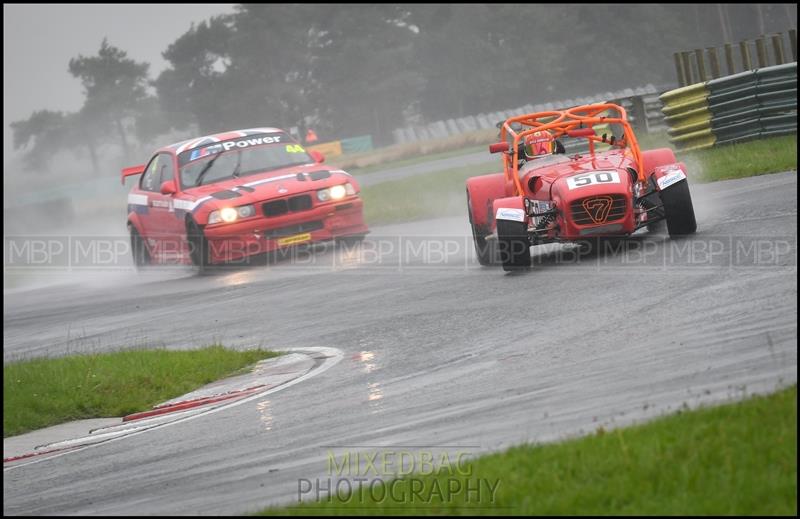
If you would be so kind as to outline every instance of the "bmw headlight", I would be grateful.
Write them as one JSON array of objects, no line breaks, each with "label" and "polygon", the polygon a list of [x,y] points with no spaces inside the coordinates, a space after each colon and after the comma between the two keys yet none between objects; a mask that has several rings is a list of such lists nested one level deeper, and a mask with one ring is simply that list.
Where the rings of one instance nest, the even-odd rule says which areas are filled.
[{"label": "bmw headlight", "polygon": [[355,194],[355,190],[351,183],[345,183],[347,184],[337,185],[317,191],[317,199],[322,202],[341,200],[346,196]]},{"label": "bmw headlight", "polygon": [[238,219],[250,217],[255,215],[255,207],[251,204],[233,208],[228,207],[218,210],[212,211],[209,216],[208,223],[210,225],[222,222],[227,223],[231,223],[237,221]]}]

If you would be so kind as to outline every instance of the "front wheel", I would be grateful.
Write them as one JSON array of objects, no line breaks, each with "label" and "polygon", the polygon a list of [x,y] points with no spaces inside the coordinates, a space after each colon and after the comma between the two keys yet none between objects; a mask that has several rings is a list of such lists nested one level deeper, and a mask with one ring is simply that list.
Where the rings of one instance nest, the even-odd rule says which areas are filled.
[{"label": "front wheel", "polygon": [[208,241],[202,230],[192,219],[187,222],[187,236],[190,252],[190,257],[193,265],[197,267],[201,272],[210,265],[210,249]]},{"label": "front wheel", "polygon": [[481,228],[473,223],[472,206],[469,191],[467,191],[467,196],[468,214],[477,258],[480,265],[485,266],[495,266],[499,264],[499,260],[495,240],[487,240],[486,235]]},{"label": "front wheel", "polygon": [[504,271],[510,271],[523,270],[531,267],[530,243],[527,232],[527,227],[524,222],[520,222],[504,220],[497,220],[498,244],[498,252]]},{"label": "front wheel", "polygon": [[129,230],[133,260],[137,270],[152,263],[151,257],[144,241],[134,226],[129,225]]},{"label": "front wheel", "polygon": [[695,233],[697,226],[688,184],[688,181],[684,179],[660,192],[661,199],[666,219],[668,234],[672,237],[684,236]]}]

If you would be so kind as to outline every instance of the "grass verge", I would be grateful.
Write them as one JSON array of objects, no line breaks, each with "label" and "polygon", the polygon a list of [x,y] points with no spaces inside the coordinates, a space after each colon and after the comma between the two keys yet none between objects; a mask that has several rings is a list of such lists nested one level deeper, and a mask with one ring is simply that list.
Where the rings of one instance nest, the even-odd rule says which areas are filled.
[{"label": "grass verge", "polygon": [[740,178],[797,169],[797,135],[790,135],[738,143],[722,145],[707,149],[684,153],[678,152],[677,157],[685,162],[690,172],[696,172],[696,180],[703,182]]},{"label": "grass verge", "polygon": [[[797,515],[797,389],[795,385],[788,389],[732,404],[681,412],[641,425],[607,431],[600,429],[590,436],[554,444],[518,446],[501,453],[480,457],[458,470],[445,468],[436,475],[407,477],[395,482],[392,492],[362,490],[326,501],[261,511],[262,515],[379,515],[402,514],[442,515],[474,514],[573,515]],[[468,479],[472,488],[477,488],[478,482],[493,482],[497,492],[466,493]],[[410,504],[413,487],[418,488],[419,499]],[[442,494],[434,493],[433,488],[444,489]],[[456,480],[462,490],[456,492]]]},{"label": "grass verge", "polygon": [[[501,172],[500,160],[489,157],[487,152],[487,162],[466,167],[454,168],[383,183],[363,188],[362,193],[365,203],[365,214],[368,224],[374,225],[458,215],[466,215],[465,180],[472,176]],[[687,164],[691,181],[704,183],[719,180],[766,174],[797,169],[797,136],[792,135],[728,145],[686,153],[676,152],[677,159]],[[642,136],[640,146],[644,150],[661,147],[671,147],[665,132]]]},{"label": "grass verge", "polygon": [[329,164],[349,170],[354,170],[374,167],[377,170],[394,167],[395,163],[409,159],[415,161],[420,158],[424,160],[433,160],[433,155],[444,154],[460,154],[465,152],[467,147],[475,147],[488,144],[496,138],[497,130],[493,128],[459,134],[443,138],[436,138],[398,144],[368,152],[342,156],[329,159]]},{"label": "grass verge", "polygon": [[365,219],[369,225],[383,224],[466,213],[465,180],[472,176],[500,172],[499,159],[491,162],[444,170],[428,174],[422,174],[399,180],[386,182],[363,188],[361,194],[364,201]]},{"label": "grass verge", "polygon": [[488,158],[488,146],[484,144],[480,145],[460,148],[433,154],[419,156],[368,166],[361,168],[350,169],[348,172],[357,176],[392,169],[428,162],[444,159],[477,152],[486,152]]},{"label": "grass verge", "polygon": [[177,351],[162,349],[138,349],[104,353],[29,360],[4,365],[4,389],[3,402],[4,438],[40,428],[80,419],[123,416],[135,412],[149,409],[154,405],[187,393],[214,381],[237,372],[243,368],[260,360],[279,355],[265,350],[235,351],[216,345],[197,350]]}]

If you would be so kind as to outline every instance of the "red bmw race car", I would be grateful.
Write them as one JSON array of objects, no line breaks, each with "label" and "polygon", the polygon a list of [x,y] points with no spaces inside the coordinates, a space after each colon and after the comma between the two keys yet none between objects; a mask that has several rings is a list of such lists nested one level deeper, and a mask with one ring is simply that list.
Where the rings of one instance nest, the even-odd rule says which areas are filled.
[{"label": "red bmw race car", "polygon": [[135,264],[140,266],[152,263],[190,263],[202,268],[211,264],[235,261],[257,254],[302,243],[339,239],[360,240],[369,232],[363,217],[363,203],[359,195],[359,185],[351,175],[339,169],[321,166],[325,158],[317,152],[308,152],[285,132],[274,128],[255,128],[216,134],[174,144],[158,149],[147,164],[123,169],[122,182],[130,175],[143,175],[128,195],[128,225]]},{"label": "red bmw race car", "polygon": [[[666,148],[641,152],[623,107],[607,103],[581,106],[566,110],[535,113],[509,118],[502,124],[499,142],[490,145],[490,153],[503,153],[504,173],[469,178],[466,183],[468,212],[478,259],[482,265],[502,264],[504,271],[522,269],[531,266],[530,246],[550,242],[584,241],[591,238],[628,236],[644,226],[653,231],[665,222],[670,237],[692,234],[696,231],[696,222],[684,164],[676,161],[673,150]],[[589,149],[567,154],[563,141],[578,141]],[[609,129],[598,136],[599,128]]]}]

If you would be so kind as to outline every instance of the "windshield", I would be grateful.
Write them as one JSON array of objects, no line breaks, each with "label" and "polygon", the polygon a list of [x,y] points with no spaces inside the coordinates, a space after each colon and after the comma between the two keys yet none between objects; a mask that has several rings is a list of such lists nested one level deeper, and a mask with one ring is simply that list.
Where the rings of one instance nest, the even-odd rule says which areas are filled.
[{"label": "windshield", "polygon": [[265,144],[253,144],[254,139],[232,143],[228,141],[184,152],[179,155],[180,169],[180,179],[183,189],[216,182],[236,177],[245,176],[297,165],[309,164],[314,162],[300,144],[286,142],[273,142]]}]

